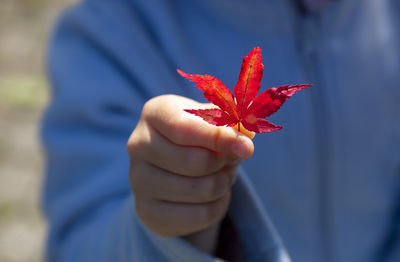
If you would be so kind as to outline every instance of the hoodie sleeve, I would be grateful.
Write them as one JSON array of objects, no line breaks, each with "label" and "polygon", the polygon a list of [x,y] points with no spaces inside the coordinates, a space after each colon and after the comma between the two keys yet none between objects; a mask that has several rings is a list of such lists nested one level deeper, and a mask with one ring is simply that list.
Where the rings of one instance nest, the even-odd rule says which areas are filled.
[{"label": "hoodie sleeve", "polygon": [[400,261],[400,186],[398,186],[397,194],[394,200],[395,204],[391,213],[386,234],[384,240],[379,248],[376,256],[374,261],[378,261],[393,262]]},{"label": "hoodie sleeve", "polygon": [[[148,68],[162,67],[164,62],[153,53],[158,51],[154,46],[144,44],[146,37],[145,33],[139,29],[131,17],[125,17],[125,23],[131,25],[131,35],[123,35],[123,28],[112,22],[108,22],[107,11],[89,3],[83,3],[65,12],[58,24],[50,44],[49,59],[49,81],[52,88],[52,99],[42,122],[42,138],[45,150],[47,163],[45,181],[43,186],[42,207],[49,224],[49,232],[46,250],[46,261],[208,261],[215,261],[215,259],[197,250],[179,238],[163,238],[156,235],[142,225],[135,214],[134,199],[128,182],[129,160],[125,144],[139,118],[142,106],[146,100],[165,91],[147,87],[155,84]],[[156,70],[152,71],[159,76],[166,85],[173,87],[178,85],[166,70]],[[115,7],[120,9],[122,17],[127,14],[116,2]],[[137,39],[134,46],[127,46],[131,38]]]}]

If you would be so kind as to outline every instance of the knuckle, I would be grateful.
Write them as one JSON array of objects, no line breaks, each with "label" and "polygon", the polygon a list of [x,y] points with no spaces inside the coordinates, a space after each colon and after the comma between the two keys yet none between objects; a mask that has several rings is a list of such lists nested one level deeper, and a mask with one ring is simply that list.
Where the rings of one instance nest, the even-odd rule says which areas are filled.
[{"label": "knuckle", "polygon": [[215,176],[210,176],[203,180],[204,181],[202,187],[200,188],[201,192],[201,198],[202,196],[203,201],[212,201],[216,200],[221,193],[223,185],[221,184],[220,179]]},{"label": "knuckle", "polygon": [[198,223],[204,225],[208,225],[212,221],[215,219],[215,208],[213,208],[211,204],[206,204],[199,207],[198,212],[198,217],[197,215],[198,221]]},{"label": "knuckle", "polygon": [[208,203],[201,206],[199,210],[199,223],[204,225],[208,225],[212,224],[216,222],[223,217],[227,210],[228,204],[230,202],[225,200],[229,198],[225,198],[225,197],[215,202]]},{"label": "knuckle", "polygon": [[162,96],[158,96],[150,99],[143,105],[141,116],[141,120],[145,121],[146,122],[153,122],[158,119],[159,114],[158,113],[163,110],[162,109],[163,105],[165,104]]},{"label": "knuckle", "polygon": [[154,191],[148,189],[151,188],[151,182],[152,180],[150,176],[149,178],[149,169],[146,164],[144,164],[138,161],[133,161],[135,162],[131,162],[129,176],[130,183],[132,191],[135,197],[136,198],[140,198],[143,202],[143,198],[150,196],[153,192]]},{"label": "knuckle", "polygon": [[151,210],[150,205],[149,203],[145,203],[147,202],[142,199],[137,197],[135,199],[135,209],[136,213],[140,220],[146,224],[148,224],[151,220],[152,222],[152,215],[150,211]]},{"label": "knuckle", "polygon": [[128,141],[126,145],[126,148],[129,154],[132,155],[135,149],[137,148],[138,144],[136,138],[135,140],[133,136],[131,136],[131,137]]},{"label": "knuckle", "polygon": [[144,225],[152,231],[161,236],[162,236],[166,237],[171,236],[172,232],[173,229],[169,227],[165,227],[160,221],[160,217],[154,209],[154,203],[150,200],[139,200],[141,201],[136,200],[135,202],[135,206],[136,214],[137,216]]},{"label": "knuckle", "polygon": [[178,117],[171,118],[164,120],[167,122],[165,122],[168,127],[168,136],[170,140],[176,144],[181,145],[186,145],[188,144],[196,138],[193,138],[193,133],[189,131],[190,129],[189,130],[190,123],[186,120],[178,116]]},{"label": "knuckle", "polygon": [[210,153],[203,149],[193,148],[188,148],[185,153],[184,156],[184,162],[187,169],[190,174],[190,175],[199,176],[206,175],[211,164],[212,164],[212,160],[210,154]]},{"label": "knuckle", "polygon": [[228,175],[222,174],[218,174],[216,175],[211,175],[203,178],[199,178],[197,185],[197,190],[199,201],[204,202],[202,203],[208,202],[212,202],[217,200],[221,198],[229,189],[230,184]]},{"label": "knuckle", "polygon": [[152,150],[151,145],[149,142],[149,138],[146,132],[146,130],[142,129],[141,130],[135,129],[135,130],[131,135],[126,145],[127,150],[131,158],[136,158],[139,156],[145,156]]},{"label": "knuckle", "polygon": [[138,152],[142,151],[143,147],[144,147],[145,143],[143,140],[137,139],[131,139],[127,144],[128,151],[130,152],[133,157],[137,152]]},{"label": "knuckle", "polygon": [[183,126],[180,122],[179,120],[169,120],[167,123],[168,128],[169,132],[169,137],[175,144],[182,145],[186,144],[187,140],[187,136],[185,132],[182,132],[183,128]]},{"label": "knuckle", "polygon": [[236,167],[234,166],[232,166],[227,169],[224,174],[224,178],[228,187],[229,188],[233,185],[235,178],[237,175]]},{"label": "knuckle", "polygon": [[221,142],[221,128],[217,128],[216,131],[215,135],[213,137],[213,142],[212,140],[213,148],[215,149],[219,148],[219,146]]},{"label": "knuckle", "polygon": [[157,100],[159,100],[159,98],[157,97],[149,99],[146,103],[145,101],[145,105],[144,103],[142,110],[142,114],[143,116],[147,116],[149,112],[152,112],[157,104]]},{"label": "knuckle", "polygon": [[126,148],[129,154],[132,155],[137,149],[138,148],[144,145],[143,137],[141,134],[139,126],[140,126],[139,123],[138,125],[135,129],[131,134],[126,144]]},{"label": "knuckle", "polygon": [[228,192],[222,197],[217,201],[210,203],[207,205],[206,216],[209,222],[214,223],[219,220],[223,218],[223,217],[226,213],[229,205],[230,199],[230,193]]},{"label": "knuckle", "polygon": [[136,200],[135,203],[135,208],[137,217],[139,218],[141,222],[151,230],[158,233],[160,232],[160,229],[154,226],[158,224],[157,221],[154,221],[154,215],[151,211],[152,207],[149,205],[151,204],[146,202],[148,201],[140,201]]},{"label": "knuckle", "polygon": [[174,231],[169,228],[162,228],[155,230],[154,228],[153,231],[155,231],[159,236],[164,237],[171,237],[177,235],[178,233]]},{"label": "knuckle", "polygon": [[136,196],[139,194],[142,182],[142,181],[140,173],[136,171],[136,168],[132,168],[131,166],[131,170],[129,176],[131,187],[134,194]]}]

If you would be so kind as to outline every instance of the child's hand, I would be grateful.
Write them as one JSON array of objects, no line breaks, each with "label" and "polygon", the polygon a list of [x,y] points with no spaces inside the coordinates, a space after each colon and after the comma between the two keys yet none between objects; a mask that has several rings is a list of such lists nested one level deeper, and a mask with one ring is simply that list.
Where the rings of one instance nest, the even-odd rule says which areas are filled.
[{"label": "child's hand", "polygon": [[207,123],[200,118],[187,113],[182,109],[191,108],[201,108],[205,106],[187,98],[171,95],[167,95],[154,98],[147,102],[144,106],[140,120],[129,140],[127,146],[131,160],[130,175],[131,184],[135,197],[137,215],[146,226],[156,233],[162,236],[179,236],[188,235],[210,227],[216,224],[225,216],[230,199],[231,187],[235,179],[237,166],[241,161],[250,157],[254,149],[251,139],[231,128],[214,126]]}]

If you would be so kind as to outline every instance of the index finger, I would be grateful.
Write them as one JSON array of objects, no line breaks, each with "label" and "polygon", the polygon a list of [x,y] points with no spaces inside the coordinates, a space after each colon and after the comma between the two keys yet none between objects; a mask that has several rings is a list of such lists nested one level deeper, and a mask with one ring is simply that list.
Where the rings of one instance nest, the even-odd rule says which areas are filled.
[{"label": "index finger", "polygon": [[234,158],[245,159],[249,158],[252,154],[254,150],[254,146],[250,138],[231,128],[224,127],[220,127],[209,124],[198,117],[185,112],[184,109],[198,108],[203,109],[204,105],[187,98],[173,95],[164,95],[150,100],[145,106],[143,117],[145,117],[148,123],[173,143],[184,146],[198,146],[213,151],[226,154]]}]

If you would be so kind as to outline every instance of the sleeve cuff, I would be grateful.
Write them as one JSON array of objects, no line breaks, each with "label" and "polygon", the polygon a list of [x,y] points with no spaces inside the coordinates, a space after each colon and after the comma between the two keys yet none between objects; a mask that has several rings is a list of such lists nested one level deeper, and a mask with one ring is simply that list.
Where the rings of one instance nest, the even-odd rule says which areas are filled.
[{"label": "sleeve cuff", "polygon": [[[284,262],[290,262],[290,259],[278,235],[268,217],[265,211],[243,169],[240,169],[238,179],[232,190],[232,198],[228,213],[236,229],[243,257],[247,261]],[[131,242],[136,244],[132,255],[141,261],[192,262],[222,262],[223,260],[209,255],[197,249],[184,240],[178,237],[161,237],[150,230],[144,225],[140,221],[135,214],[133,197],[130,196],[127,207],[131,215],[129,218],[134,221],[133,236],[135,239]]]}]

